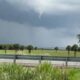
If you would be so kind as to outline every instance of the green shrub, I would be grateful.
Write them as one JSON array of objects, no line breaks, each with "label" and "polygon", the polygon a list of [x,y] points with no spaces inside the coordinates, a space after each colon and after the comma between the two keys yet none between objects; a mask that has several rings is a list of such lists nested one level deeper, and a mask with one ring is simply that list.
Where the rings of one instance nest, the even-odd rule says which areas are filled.
[{"label": "green shrub", "polygon": [[71,69],[67,68],[69,69],[64,68],[62,69],[58,67],[54,67],[50,64],[48,63],[44,63],[42,64],[41,64],[38,66],[34,68],[23,67],[23,66],[15,64],[4,64],[0,65],[0,80],[80,80],[80,69]]},{"label": "green shrub", "polygon": [[0,80],[31,80],[31,79],[33,76],[32,70],[28,68],[22,67],[21,65],[11,64],[4,64],[6,65],[2,64],[0,67]]}]

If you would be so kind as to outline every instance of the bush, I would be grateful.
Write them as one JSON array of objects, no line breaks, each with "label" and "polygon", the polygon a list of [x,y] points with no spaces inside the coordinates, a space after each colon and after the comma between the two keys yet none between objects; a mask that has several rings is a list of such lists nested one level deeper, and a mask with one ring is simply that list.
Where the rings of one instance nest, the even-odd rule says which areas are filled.
[{"label": "bush", "polygon": [[80,69],[69,69],[63,68],[63,69],[56,67],[56,68],[52,66],[52,65],[48,63],[43,63],[45,64],[41,64],[35,68],[30,68],[24,67],[20,65],[14,64],[4,64],[0,65],[0,80],[80,80],[80,77],[79,79],[80,75]]},{"label": "bush", "polygon": [[33,76],[32,70],[28,68],[22,67],[21,65],[11,64],[4,64],[6,65],[2,64],[0,67],[0,80],[31,80],[31,79]]}]

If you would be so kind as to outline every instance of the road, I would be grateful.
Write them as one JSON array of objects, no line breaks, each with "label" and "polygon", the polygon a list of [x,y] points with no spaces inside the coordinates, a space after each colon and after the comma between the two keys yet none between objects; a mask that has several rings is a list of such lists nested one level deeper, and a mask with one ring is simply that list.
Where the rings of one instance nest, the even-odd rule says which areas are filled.
[{"label": "road", "polygon": [[[16,60],[16,63],[19,64],[26,65],[24,66],[34,67],[40,64],[39,60]],[[41,63],[47,62],[50,63],[55,66],[59,66],[62,67],[66,65],[65,61],[41,61]],[[68,66],[71,67],[73,67],[80,68],[80,62],[68,62]],[[13,59],[0,59],[0,63],[13,63]]]}]

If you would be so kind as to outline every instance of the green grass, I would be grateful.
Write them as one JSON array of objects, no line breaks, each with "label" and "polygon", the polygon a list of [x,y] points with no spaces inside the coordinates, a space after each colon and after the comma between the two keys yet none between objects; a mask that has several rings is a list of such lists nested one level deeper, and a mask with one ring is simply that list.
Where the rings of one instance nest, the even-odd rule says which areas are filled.
[{"label": "green grass", "polygon": [[56,68],[52,66],[52,65],[48,63],[43,63],[45,64],[40,64],[40,65],[34,68],[24,67],[20,65],[14,64],[1,64],[0,67],[0,80],[80,80],[80,69],[70,68],[62,68],[56,67]]},{"label": "green grass", "polygon": [[[64,50],[58,50],[57,52],[54,50],[32,50],[31,54],[30,55],[43,55],[56,56],[68,56],[68,52]],[[24,50],[23,52],[19,50],[16,54],[22,54],[24,55],[27,54],[25,55],[29,54],[28,51],[29,50]],[[15,50],[7,50],[7,53],[6,54],[15,54]],[[6,50],[0,50],[0,54],[5,54],[5,51]],[[72,50],[70,53],[70,56],[74,56],[74,52]],[[77,52],[77,57],[80,57],[80,52]]]}]

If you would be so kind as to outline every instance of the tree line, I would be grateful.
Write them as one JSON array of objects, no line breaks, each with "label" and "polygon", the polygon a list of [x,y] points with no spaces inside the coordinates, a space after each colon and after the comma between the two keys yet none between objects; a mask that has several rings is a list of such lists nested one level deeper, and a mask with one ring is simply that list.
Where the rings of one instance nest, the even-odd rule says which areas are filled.
[{"label": "tree line", "polygon": [[80,51],[80,47],[76,44],[72,45],[74,46],[68,45],[66,48],[66,49],[68,52],[68,57],[70,55],[70,51],[74,51],[74,57],[76,57],[77,51]]},{"label": "tree line", "polygon": [[[18,50],[22,50],[23,53],[23,50],[28,50],[28,53],[31,53],[31,50],[37,50],[37,49],[40,49],[40,50],[46,50],[45,48],[38,48],[38,47],[34,47],[33,45],[27,45],[28,46],[20,45],[20,44],[0,44],[0,50],[5,50],[5,54],[7,50],[15,50],[15,53],[17,53]],[[74,51],[74,57],[76,57],[77,51],[80,51],[80,47],[77,44],[74,44],[72,47],[71,45],[67,45],[66,50],[68,51],[68,57],[70,54],[71,51]],[[59,47],[55,47],[54,50],[56,50],[56,52],[59,50]],[[49,50],[52,50],[52,49],[49,49]],[[48,50],[48,49],[47,50]]]},{"label": "tree line", "polygon": [[[71,47],[71,45],[67,45],[65,49],[68,51],[68,58],[70,56],[70,52],[73,51],[74,53],[74,57],[76,57],[77,52],[80,52],[80,47],[76,44],[72,45]],[[59,47],[55,47],[54,50],[56,50],[56,53],[59,49]]]},{"label": "tree line", "polygon": [[18,50],[22,50],[23,51],[25,49],[27,49],[30,54],[31,52],[31,50],[35,49],[36,51],[37,47],[35,47],[32,45],[28,45],[26,46],[18,44],[0,44],[0,50],[5,50],[5,54],[6,52],[6,50],[15,50],[17,53]]}]

